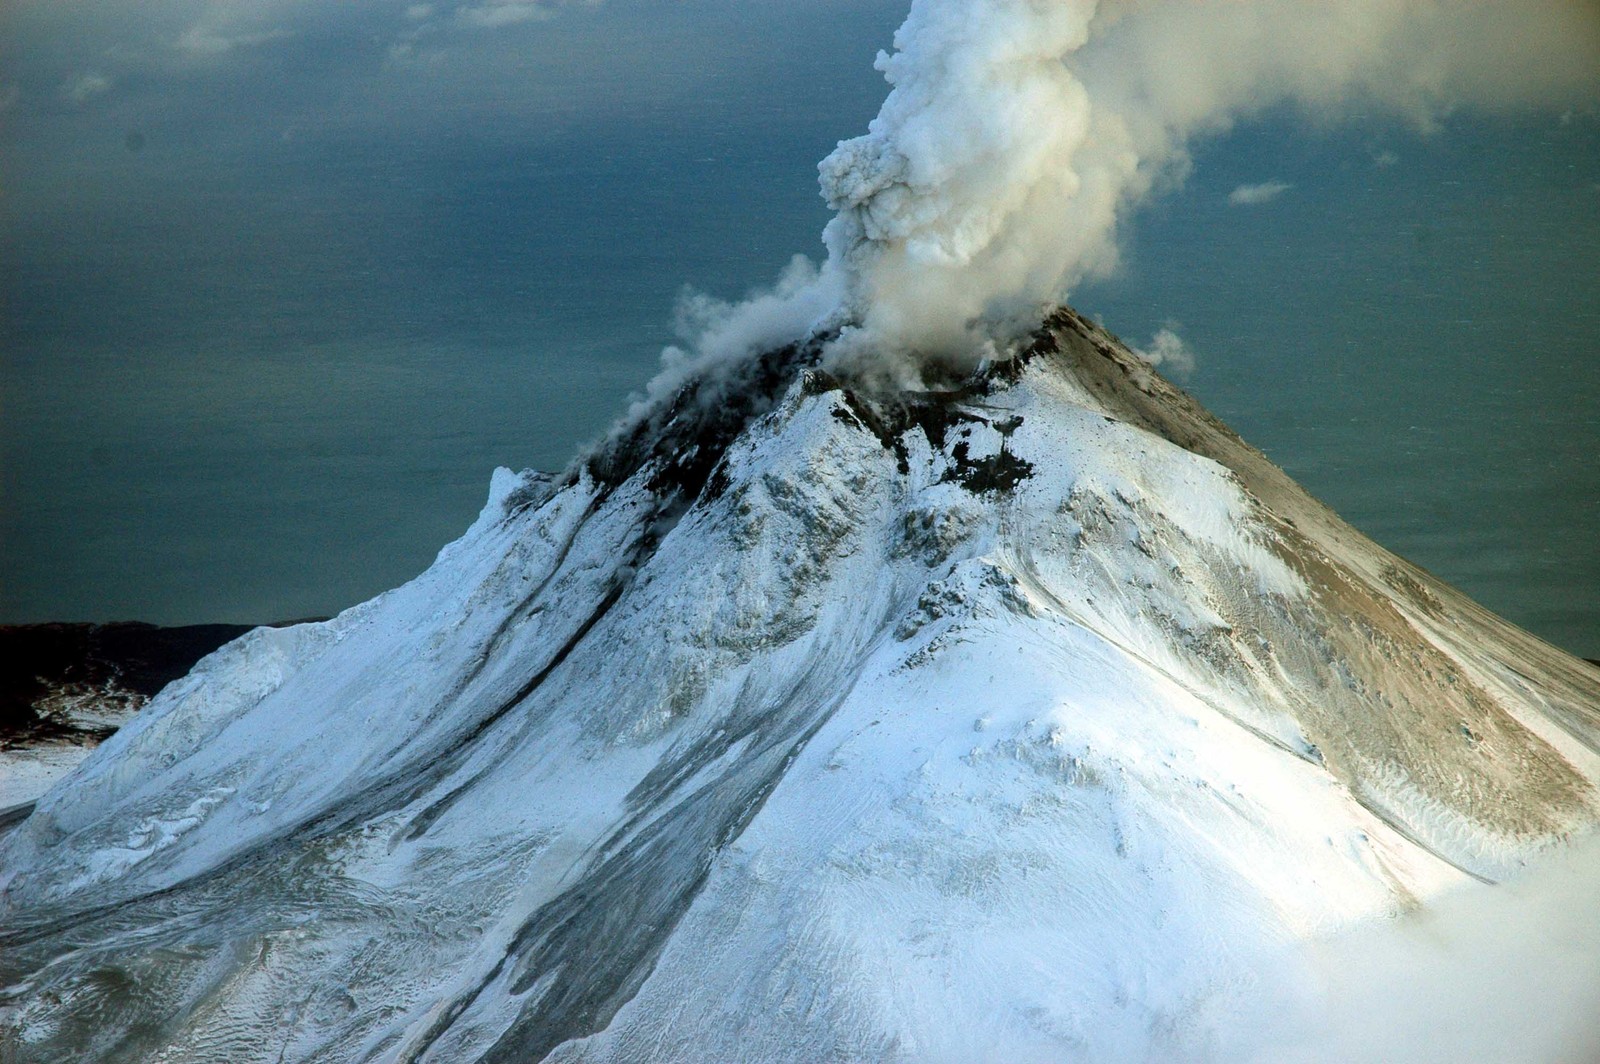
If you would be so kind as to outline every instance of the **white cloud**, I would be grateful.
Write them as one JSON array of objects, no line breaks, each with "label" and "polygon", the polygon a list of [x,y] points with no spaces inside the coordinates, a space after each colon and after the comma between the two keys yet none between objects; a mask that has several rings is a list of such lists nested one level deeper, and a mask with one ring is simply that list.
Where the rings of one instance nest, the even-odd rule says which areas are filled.
[{"label": "white cloud", "polygon": [[189,28],[176,42],[178,49],[192,56],[208,57],[224,55],[238,48],[255,46],[291,36],[289,31],[278,29],[250,32],[225,32],[198,24]]},{"label": "white cloud", "polygon": [[1588,837],[1564,852],[1552,852],[1519,877],[1497,886],[1472,885],[1433,900],[1407,917],[1363,925],[1313,947],[1312,961],[1319,991],[1298,1002],[1282,1002],[1247,1033],[1258,1045],[1225,1057],[1260,1064],[1319,1064],[1330,1061],[1448,1061],[1454,1064],[1547,1064],[1594,1059],[1600,1023],[1600,920],[1596,919],[1594,883],[1600,882],[1600,839]]},{"label": "white cloud", "polygon": [[1228,203],[1233,206],[1252,205],[1262,204],[1277,198],[1293,186],[1288,183],[1274,180],[1257,184],[1238,185],[1228,196]]},{"label": "white cloud", "polygon": [[[494,28],[547,19],[553,16],[557,8],[570,5],[575,0],[487,0],[487,2],[459,7],[456,11],[456,18],[465,25],[475,28]],[[597,0],[583,0],[592,6]]]},{"label": "white cloud", "polygon": [[109,91],[113,85],[113,81],[107,76],[90,71],[74,79],[63,89],[63,95],[75,103],[82,104]]}]

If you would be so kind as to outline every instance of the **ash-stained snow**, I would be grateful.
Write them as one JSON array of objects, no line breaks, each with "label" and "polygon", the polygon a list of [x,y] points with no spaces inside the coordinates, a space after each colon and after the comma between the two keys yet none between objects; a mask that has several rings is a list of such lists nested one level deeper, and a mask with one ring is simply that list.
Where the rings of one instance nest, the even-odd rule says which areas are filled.
[{"label": "ash-stained snow", "polygon": [[945,392],[880,394],[820,371],[806,347],[776,354],[756,368],[741,400],[697,404],[694,386],[562,479],[498,472],[483,516],[418,579],[325,623],[254,632],[207,657],[0,837],[0,993],[8,1048],[18,1059],[635,1061],[1204,1059],[1238,1043],[1236,1025],[1303,945],[1482,880],[1497,881],[1596,822],[1600,692],[1594,670],[1518,631],[1358,535],[1103,332],[1062,310],[1024,354]]}]

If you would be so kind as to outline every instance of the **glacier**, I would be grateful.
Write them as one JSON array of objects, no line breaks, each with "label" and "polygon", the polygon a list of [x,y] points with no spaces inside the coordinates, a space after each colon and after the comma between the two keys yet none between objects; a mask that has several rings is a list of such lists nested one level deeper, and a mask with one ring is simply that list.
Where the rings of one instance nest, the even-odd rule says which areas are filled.
[{"label": "glacier", "polygon": [[820,341],[795,344],[685,383],[558,476],[498,470],[479,519],[417,579],[323,623],[253,631],[207,657],[34,804],[0,820],[0,1047],[15,1061],[963,1061],[1231,1059],[1238,1031],[1307,943],[1418,909],[1473,884],[1500,882],[1593,831],[1600,813],[1600,672],[1505,622],[1359,534],[1099,326],[1062,307],[1013,356],[920,390],[890,389],[825,368]]}]

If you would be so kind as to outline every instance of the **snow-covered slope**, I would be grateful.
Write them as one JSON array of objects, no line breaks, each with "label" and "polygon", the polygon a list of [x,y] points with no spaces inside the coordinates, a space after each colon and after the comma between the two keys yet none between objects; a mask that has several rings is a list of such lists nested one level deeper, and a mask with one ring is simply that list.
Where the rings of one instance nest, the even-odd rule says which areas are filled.
[{"label": "snow-covered slope", "polygon": [[883,394],[816,369],[816,348],[790,348],[749,364],[738,382],[700,380],[561,479],[498,472],[483,516],[420,578],[323,624],[253,632],[205,659],[0,837],[0,1043],[18,1060],[1072,1060],[1205,1058],[1259,991],[1264,964],[1301,943],[1478,879],[1495,880],[1596,822],[1600,753],[1600,673],[1506,624],[1356,533],[1097,327],[1063,309],[1018,357],[937,392]]}]

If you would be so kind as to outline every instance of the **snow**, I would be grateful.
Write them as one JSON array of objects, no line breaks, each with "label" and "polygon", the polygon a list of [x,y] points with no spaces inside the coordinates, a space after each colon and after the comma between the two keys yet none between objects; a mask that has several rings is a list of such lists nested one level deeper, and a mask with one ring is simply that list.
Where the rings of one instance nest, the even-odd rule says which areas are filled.
[{"label": "snow", "polygon": [[146,698],[111,681],[98,685],[76,682],[56,684],[40,696],[34,707],[36,714],[59,727],[60,733],[43,739],[29,738],[0,746],[0,822],[39,798],[87,757],[99,742],[96,736],[120,726],[146,702]]},{"label": "snow", "polygon": [[68,740],[0,751],[0,814],[35,800],[78,765],[91,752],[89,747]]},{"label": "snow", "polygon": [[[1359,537],[1102,333],[1067,313],[1027,369],[961,396],[873,396],[801,368],[731,442],[704,486],[662,487],[650,451],[612,480],[583,465],[562,479],[497,470],[483,514],[418,579],[325,623],[254,632],[211,655],[62,781],[0,843],[0,1015],[38,1055],[148,1054],[187,1060],[1009,1060],[1226,1059],[1278,983],[1311,987],[1307,946],[1512,872],[1594,825],[1599,698],[1588,673]],[[1009,486],[982,477],[1003,454],[1027,472]]]}]

